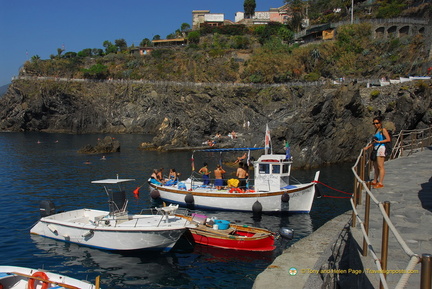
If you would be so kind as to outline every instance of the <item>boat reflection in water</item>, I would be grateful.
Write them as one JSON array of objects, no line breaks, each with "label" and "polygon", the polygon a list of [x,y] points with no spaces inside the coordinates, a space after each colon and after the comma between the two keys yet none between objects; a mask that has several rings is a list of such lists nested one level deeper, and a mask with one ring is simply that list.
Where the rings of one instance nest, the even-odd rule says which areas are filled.
[{"label": "boat reflection in water", "polygon": [[60,265],[66,268],[83,267],[87,268],[89,272],[97,272],[97,275],[101,275],[101,280],[102,288],[116,288],[118,284],[129,285],[143,285],[159,284],[161,280],[171,276],[180,280],[183,278],[177,269],[177,262],[174,254],[161,254],[160,252],[148,251],[143,251],[125,252],[119,253],[115,251],[104,251],[71,243],[58,242],[54,240],[35,235],[31,235],[32,240],[38,249],[43,250],[43,258],[55,258],[62,255],[63,264]]}]

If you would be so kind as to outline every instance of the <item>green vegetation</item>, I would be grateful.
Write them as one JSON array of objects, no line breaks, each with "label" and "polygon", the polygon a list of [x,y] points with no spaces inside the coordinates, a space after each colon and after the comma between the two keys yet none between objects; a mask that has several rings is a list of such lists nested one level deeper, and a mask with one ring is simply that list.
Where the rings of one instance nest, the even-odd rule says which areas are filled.
[{"label": "green vegetation", "polygon": [[370,94],[371,100],[375,99],[380,95],[380,91],[378,90],[372,90]]},{"label": "green vegetation", "polygon": [[[87,48],[77,52],[67,52],[60,48],[47,60],[42,60],[36,55],[24,64],[26,75],[102,79],[131,79],[212,82],[277,83],[292,81],[314,81],[324,78],[337,79],[341,77],[352,78],[378,78],[384,75],[390,78],[412,74],[425,74],[426,58],[422,56],[426,49],[424,35],[404,36],[397,38],[372,38],[372,26],[367,23],[339,26],[334,40],[301,45],[293,43],[294,32],[300,29],[306,12],[306,2],[299,0],[285,0],[293,10],[293,16],[290,22],[285,24],[271,22],[266,25],[245,26],[240,24],[215,27],[203,25],[199,30],[191,31],[189,24],[184,23],[166,38],[187,38],[189,45],[170,48],[156,48],[148,55],[133,54],[136,49],[133,45],[129,47],[124,39],[117,39],[112,42],[107,40],[102,43],[103,48]],[[368,1],[356,1],[355,13],[367,17],[384,17],[424,15],[432,12],[430,3],[418,3],[413,0],[408,1],[396,0],[382,0],[373,5],[367,5]],[[350,0],[310,0],[309,5],[309,17],[312,22],[349,19]],[[255,1],[244,0],[244,4],[250,13],[255,7]],[[149,38],[145,38],[140,43],[140,47],[151,47],[152,43]],[[154,35],[153,40],[161,39],[160,35]],[[417,4],[416,9],[405,8]]]}]

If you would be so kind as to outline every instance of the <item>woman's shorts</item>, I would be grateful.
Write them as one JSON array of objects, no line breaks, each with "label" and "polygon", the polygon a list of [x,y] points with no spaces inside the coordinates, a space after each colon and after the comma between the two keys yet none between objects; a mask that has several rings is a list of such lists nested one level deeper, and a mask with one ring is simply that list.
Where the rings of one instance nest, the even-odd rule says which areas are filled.
[{"label": "woman's shorts", "polygon": [[386,156],[385,149],[385,145],[381,145],[378,149],[377,154],[378,157],[384,157]]}]

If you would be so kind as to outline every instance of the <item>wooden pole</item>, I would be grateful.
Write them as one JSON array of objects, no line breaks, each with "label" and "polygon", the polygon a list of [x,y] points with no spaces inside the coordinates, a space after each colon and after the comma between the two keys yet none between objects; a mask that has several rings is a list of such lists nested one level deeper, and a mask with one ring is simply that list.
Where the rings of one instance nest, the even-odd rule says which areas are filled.
[{"label": "wooden pole", "polygon": [[[386,278],[387,264],[388,251],[388,247],[389,227],[385,219],[383,219],[382,238],[381,260],[381,265],[383,272],[384,278]],[[383,204],[385,212],[386,212],[387,216],[390,216],[390,202],[386,200]],[[380,281],[380,289],[383,289],[384,287],[382,283],[382,281]]]}]

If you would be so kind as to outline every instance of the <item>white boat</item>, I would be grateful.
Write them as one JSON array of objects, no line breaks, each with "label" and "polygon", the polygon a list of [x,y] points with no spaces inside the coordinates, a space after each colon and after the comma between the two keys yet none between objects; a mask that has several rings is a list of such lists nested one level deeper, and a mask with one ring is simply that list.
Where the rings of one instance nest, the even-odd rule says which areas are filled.
[{"label": "white boat", "polygon": [[432,78],[429,76],[410,76],[409,79],[412,80],[429,80]]},{"label": "white boat", "polygon": [[[42,217],[32,229],[30,233],[58,240],[108,250],[138,250],[143,249],[169,251],[185,231],[190,224],[183,219],[175,216],[175,212],[178,206],[172,206],[161,208],[154,214],[145,214],[129,215],[127,211],[127,200],[125,191],[122,185],[127,182],[134,181],[133,179],[118,179],[91,181],[95,184],[102,184],[109,199],[109,211],[104,211],[84,208],[66,212],[55,213],[55,208],[52,202],[48,201],[41,202],[41,213]],[[112,188],[113,186],[119,189]]]},{"label": "white boat", "polygon": [[[214,185],[204,185],[203,181],[192,176],[186,180],[170,186],[159,184],[149,180],[151,193],[150,194],[153,199],[161,199],[166,202],[178,204],[182,206],[191,207],[195,209],[212,210],[248,211],[257,212],[276,212],[281,211],[301,213],[309,213],[311,209],[315,195],[315,186],[319,176],[319,171],[316,172],[314,180],[310,183],[298,184],[290,184],[290,175],[292,162],[292,158],[286,154],[267,154],[267,148],[265,154],[261,155],[257,161],[253,162],[254,172],[254,184],[245,189],[229,187],[225,187],[219,191]],[[214,149],[202,150],[208,152],[223,152],[235,150],[236,151],[248,151],[257,150],[257,148],[253,148],[237,149]],[[266,149],[269,137],[266,137]]]},{"label": "white boat", "polygon": [[38,270],[29,268],[13,266],[0,266],[0,288],[5,289],[34,289],[39,288],[43,289],[54,288],[83,289],[94,289],[99,288],[99,279],[96,280],[96,286],[87,281],[83,281],[59,274],[48,272],[44,270]]}]

